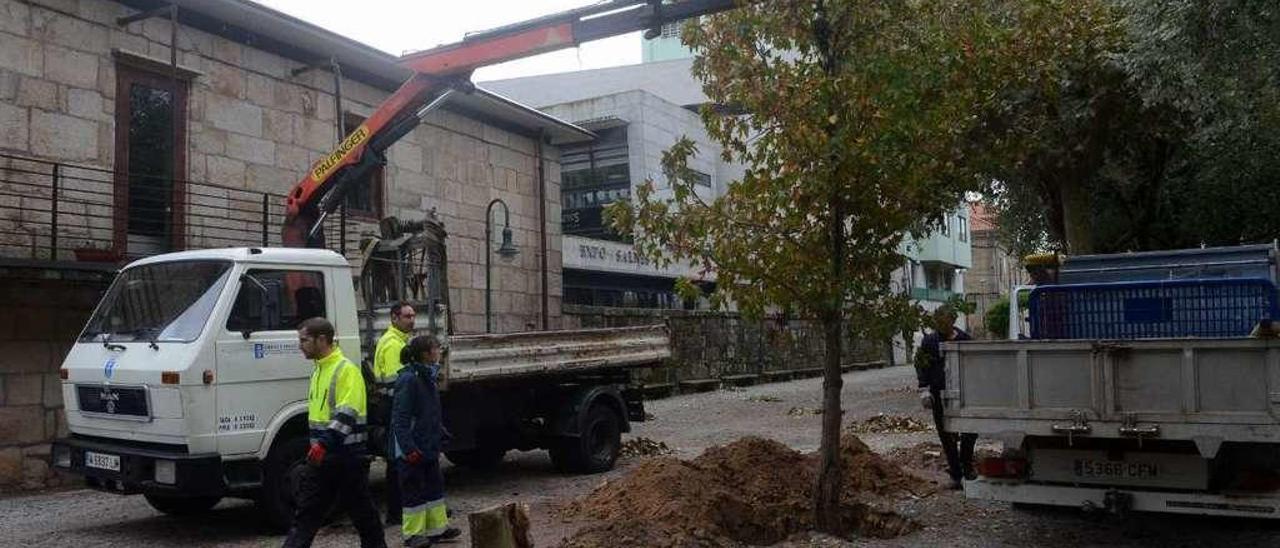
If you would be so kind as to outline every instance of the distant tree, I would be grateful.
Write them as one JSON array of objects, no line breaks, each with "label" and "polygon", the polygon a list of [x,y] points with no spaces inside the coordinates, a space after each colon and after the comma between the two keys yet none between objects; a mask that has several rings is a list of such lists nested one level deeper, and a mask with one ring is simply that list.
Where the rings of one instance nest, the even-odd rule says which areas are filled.
[{"label": "distant tree", "polygon": [[1012,89],[1003,98],[1013,140],[1022,144],[1018,161],[991,169],[993,198],[1006,244],[1019,254],[1051,248],[1075,254],[1268,241],[1280,235],[1280,218],[1272,214],[1280,205],[1280,84],[1280,4],[1247,0],[1200,1],[1196,0],[1081,0],[1070,8],[1089,15],[1084,26],[1059,30],[1059,38],[1074,45],[1035,68],[1023,89]]}]

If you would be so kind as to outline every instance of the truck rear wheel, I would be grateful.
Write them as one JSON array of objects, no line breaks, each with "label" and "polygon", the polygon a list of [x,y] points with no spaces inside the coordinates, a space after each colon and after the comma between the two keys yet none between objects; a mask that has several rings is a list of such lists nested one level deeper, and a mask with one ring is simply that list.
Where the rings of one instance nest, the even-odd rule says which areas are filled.
[{"label": "truck rear wheel", "polygon": [[165,514],[173,516],[191,516],[210,511],[223,497],[215,496],[188,497],[147,493],[143,496],[153,508]]},{"label": "truck rear wheel", "polygon": [[304,465],[309,442],[307,435],[295,436],[278,441],[272,448],[263,464],[263,484],[257,500],[257,504],[268,526],[275,531],[287,531],[293,521],[294,507],[294,491],[297,474]]},{"label": "truck rear wheel", "polygon": [[589,410],[580,430],[581,435],[577,437],[563,437],[554,441],[550,450],[551,458],[556,467],[564,471],[580,473],[597,473],[607,471],[613,468],[621,449],[621,419],[615,411],[606,405],[595,404]]}]

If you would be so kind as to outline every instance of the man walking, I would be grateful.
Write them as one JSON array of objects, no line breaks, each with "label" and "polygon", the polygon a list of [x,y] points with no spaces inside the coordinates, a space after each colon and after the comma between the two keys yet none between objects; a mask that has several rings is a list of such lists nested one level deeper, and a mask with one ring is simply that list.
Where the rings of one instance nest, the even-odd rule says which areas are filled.
[{"label": "man walking", "polygon": [[[391,308],[391,324],[381,337],[375,347],[373,368],[376,381],[376,392],[382,404],[378,406],[380,416],[374,418],[376,423],[390,431],[390,413],[396,379],[403,365],[401,361],[401,352],[408,342],[416,322],[416,310],[406,302],[400,301]],[[389,450],[387,455],[386,490],[387,524],[400,524],[402,517],[402,504],[398,471],[394,461],[394,451]]]},{"label": "man walking", "polygon": [[935,331],[925,336],[915,358],[921,401],[924,408],[932,410],[935,425],[948,465],[948,472],[952,480],[951,489],[961,489],[963,479],[975,479],[972,465],[972,458],[977,436],[969,433],[959,434],[945,431],[943,424],[943,404],[941,393],[946,387],[945,360],[941,346],[941,342],[966,341],[972,339],[967,333],[955,327],[956,313],[950,305],[943,305],[934,312]]},{"label": "man walking", "polygon": [[310,428],[310,446],[306,458],[307,464],[299,473],[295,495],[296,508],[294,522],[284,543],[285,548],[309,547],[335,501],[340,502],[358,530],[363,548],[386,548],[382,525],[368,490],[368,461],[366,445],[366,390],[360,369],[346,358],[334,343],[335,329],[325,318],[311,318],[302,323],[298,331],[300,349],[306,358],[314,360],[315,368],[311,376],[308,403],[308,417]]}]

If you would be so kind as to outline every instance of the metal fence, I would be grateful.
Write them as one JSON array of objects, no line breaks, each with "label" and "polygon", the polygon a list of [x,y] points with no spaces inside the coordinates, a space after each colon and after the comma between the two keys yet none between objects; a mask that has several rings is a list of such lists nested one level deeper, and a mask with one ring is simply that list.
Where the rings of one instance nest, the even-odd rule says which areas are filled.
[{"label": "metal fence", "polygon": [[1032,339],[1130,339],[1192,337],[1244,337],[1261,319],[1276,320],[1280,314],[1276,284],[1266,279],[1241,278],[1237,279],[1198,279],[1041,286],[1032,291],[1029,302]]},{"label": "metal fence", "polygon": [[[52,261],[118,262],[167,251],[244,246],[272,246],[281,244],[280,230],[284,217],[284,195],[198,181],[162,178],[143,174],[124,174],[109,170],[0,153],[0,258]],[[336,250],[354,249],[353,233],[341,215],[334,215],[325,228],[327,239]]]}]

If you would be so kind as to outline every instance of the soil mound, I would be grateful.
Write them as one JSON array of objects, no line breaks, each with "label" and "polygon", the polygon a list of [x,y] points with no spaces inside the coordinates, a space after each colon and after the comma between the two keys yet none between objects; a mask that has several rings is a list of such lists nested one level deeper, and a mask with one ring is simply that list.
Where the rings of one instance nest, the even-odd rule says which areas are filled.
[{"label": "soil mound", "polygon": [[[667,547],[769,545],[812,528],[812,495],[819,462],[816,454],[802,454],[778,442],[750,436],[706,451],[691,461],[663,457],[646,460],[628,475],[606,484],[565,508],[564,515],[597,521],[561,544],[567,547],[593,547],[639,545]],[[843,486],[842,523],[845,534],[888,539],[918,529],[918,524],[891,512],[875,509],[863,500],[868,494],[880,495],[927,490],[927,483],[904,472],[874,453],[853,435],[842,439]]]}]

